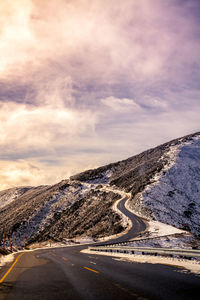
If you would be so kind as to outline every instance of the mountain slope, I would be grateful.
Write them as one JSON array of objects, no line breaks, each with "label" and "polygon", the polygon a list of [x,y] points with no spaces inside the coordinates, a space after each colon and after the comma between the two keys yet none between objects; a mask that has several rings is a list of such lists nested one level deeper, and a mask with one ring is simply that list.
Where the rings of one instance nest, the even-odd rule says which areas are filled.
[{"label": "mountain slope", "polygon": [[156,220],[158,220],[172,225],[178,227],[186,227],[196,234],[200,234],[200,221],[199,223],[200,215],[200,138],[197,138],[192,141],[186,143],[175,149],[176,154],[174,163],[165,171],[162,171],[159,179],[155,177],[155,183],[152,184],[146,187],[144,191],[141,195],[141,199],[142,205],[150,207]]},{"label": "mountain slope", "polygon": [[107,165],[99,168],[86,171],[76,175],[69,178],[72,180],[76,180],[91,183],[97,183],[101,184],[108,183],[111,185],[114,185],[128,192],[130,192],[134,195],[143,190],[146,185],[150,183],[150,181],[154,175],[160,172],[164,167],[164,166],[169,164],[171,160],[171,155],[167,154],[172,146],[180,146],[187,142],[192,141],[196,137],[200,136],[200,133],[196,133],[180,138],[176,139],[164,144],[149,150],[145,151],[138,155],[129,158],[125,160]]},{"label": "mountain slope", "polygon": [[0,209],[5,206],[16,200],[19,197],[25,193],[32,188],[30,187],[21,187],[17,188],[12,188],[2,191],[0,191]]},{"label": "mountain slope", "polygon": [[[23,191],[19,189],[15,197],[11,197],[8,190],[0,193],[1,204],[0,217],[0,234],[2,235],[4,225],[7,236],[13,232],[14,243],[22,243],[25,236],[31,242],[50,239],[59,241],[65,238],[71,238],[84,235],[95,237],[107,236],[121,232],[123,228],[121,217],[112,209],[113,204],[121,197],[115,190],[130,192],[129,206],[136,212],[145,217],[167,223],[180,228],[186,226],[192,233],[199,234],[200,218],[199,219],[200,208],[199,204],[200,198],[200,133],[196,133],[169,142],[122,161],[114,163],[95,169],[83,172],[52,186],[42,186],[34,188],[28,188]],[[112,189],[108,189],[109,185]]]},{"label": "mountain slope", "polygon": [[11,203],[3,207],[0,212],[0,221],[1,237],[3,233],[3,227],[5,227],[5,232],[8,237],[13,232],[13,243],[18,245],[23,244],[25,236],[29,242],[52,239],[58,241],[64,238],[69,238],[86,234],[94,237],[105,234],[109,235],[120,232],[123,228],[120,223],[120,217],[113,211],[110,208],[115,201],[121,197],[111,192],[96,190],[90,185],[89,186],[79,182],[70,182],[68,179],[52,186],[41,186],[29,190]]}]

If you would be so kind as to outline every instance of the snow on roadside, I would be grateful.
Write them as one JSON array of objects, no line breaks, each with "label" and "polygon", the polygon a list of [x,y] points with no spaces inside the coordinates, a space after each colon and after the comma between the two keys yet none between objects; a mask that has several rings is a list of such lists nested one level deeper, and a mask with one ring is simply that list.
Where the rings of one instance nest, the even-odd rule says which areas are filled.
[{"label": "snow on roadside", "polygon": [[[166,224],[158,221],[150,221],[145,219],[145,222],[147,226],[148,232],[148,237],[156,237],[169,235],[176,234],[186,233],[186,231],[179,229],[171,225]],[[134,214],[142,218],[144,218],[145,217],[139,214],[131,208],[130,209],[129,202],[130,201],[126,201],[125,205],[126,209],[133,213]]]},{"label": "snow on roadside", "polygon": [[178,271],[184,272],[187,270],[193,273],[199,274],[200,276],[200,262],[194,260],[192,261],[185,260],[183,259],[163,257],[147,255],[138,255],[119,253],[111,253],[91,251],[89,249],[85,249],[80,252],[87,254],[90,254],[108,256],[114,257],[113,260],[116,256],[116,260],[123,261],[139,263],[143,263],[160,264],[173,266],[178,268]]},{"label": "snow on roadside", "polygon": [[148,223],[149,227],[148,229],[149,235],[147,236],[152,237],[163,236],[177,234],[182,234],[187,232],[183,230],[182,230],[170,225],[162,223],[158,221],[149,221]]},{"label": "snow on roadside", "polygon": [[78,237],[74,239],[75,242],[81,244],[83,244],[94,243],[95,241],[92,237],[86,236],[80,236],[82,237]]},{"label": "snow on roadside", "polygon": [[13,261],[14,259],[14,253],[8,255],[4,255],[0,256],[0,267],[4,266],[5,264]]},{"label": "snow on roadside", "polygon": [[122,196],[120,197],[128,197],[128,200],[131,196],[131,193],[128,193],[122,190],[121,190],[118,188],[114,186],[112,186],[108,184],[104,184],[102,188],[102,190],[110,191],[114,193],[116,193],[120,195]]}]

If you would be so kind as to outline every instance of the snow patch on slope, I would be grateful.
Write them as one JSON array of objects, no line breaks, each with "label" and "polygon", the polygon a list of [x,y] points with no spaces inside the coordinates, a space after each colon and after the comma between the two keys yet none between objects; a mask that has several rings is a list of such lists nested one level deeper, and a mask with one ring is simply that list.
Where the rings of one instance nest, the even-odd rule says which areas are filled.
[{"label": "snow patch on slope", "polygon": [[88,184],[106,184],[108,183],[110,178],[112,175],[112,171],[109,169],[99,175],[99,174],[95,177],[87,181]]},{"label": "snow patch on slope", "polygon": [[200,230],[200,221],[199,217],[200,211],[200,138],[199,136],[179,146],[172,146],[170,150],[166,155],[170,157],[170,162],[161,173],[157,174],[153,179],[151,184],[147,186],[141,196],[142,204],[147,207],[150,207],[156,220],[181,228],[189,228],[194,234],[199,234]]},{"label": "snow patch on slope", "polygon": [[0,209],[1,209],[7,205],[13,202],[14,201],[28,190],[28,188],[13,188],[3,191],[0,192]]}]

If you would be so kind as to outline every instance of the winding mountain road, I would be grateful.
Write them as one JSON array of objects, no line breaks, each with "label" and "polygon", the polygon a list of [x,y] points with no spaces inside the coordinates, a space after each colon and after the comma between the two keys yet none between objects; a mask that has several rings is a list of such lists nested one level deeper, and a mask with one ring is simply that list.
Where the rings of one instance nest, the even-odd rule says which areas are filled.
[{"label": "winding mountain road", "polygon": [[140,218],[126,209],[125,204],[128,199],[128,197],[126,196],[122,198],[122,200],[118,203],[117,207],[123,214],[131,220],[132,225],[128,232],[122,236],[118,238],[108,242],[109,243],[113,242],[113,243],[117,242],[121,242],[129,240],[137,236],[146,229],[146,225],[144,221]]},{"label": "winding mountain road", "polygon": [[[54,248],[25,252],[19,257],[17,253],[17,260],[14,266],[9,269],[11,265],[0,269],[0,299],[18,300],[25,299],[40,299],[44,300],[59,299],[107,299],[111,300],[124,299],[192,299],[196,299],[200,292],[200,277],[196,275],[183,272],[179,267],[157,264],[146,264],[132,263],[111,257],[82,253],[81,250],[87,247],[86,245],[80,245],[71,247],[59,248]],[[111,242],[116,242],[130,239],[137,235],[146,228],[145,223],[139,218],[126,210],[125,205],[127,198],[125,197],[119,202],[118,207],[125,215],[131,219],[133,225],[125,235],[116,239]]]}]

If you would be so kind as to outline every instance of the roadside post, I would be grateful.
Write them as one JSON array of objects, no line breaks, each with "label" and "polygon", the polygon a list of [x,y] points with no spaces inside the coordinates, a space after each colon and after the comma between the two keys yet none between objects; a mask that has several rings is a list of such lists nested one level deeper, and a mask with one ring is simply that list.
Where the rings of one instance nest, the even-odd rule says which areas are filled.
[{"label": "roadside post", "polygon": [[26,249],[26,236],[24,239],[24,249]]},{"label": "roadside post", "polygon": [[5,256],[5,232],[3,230],[3,253]]},{"label": "roadside post", "polygon": [[10,236],[10,250],[12,253],[13,248],[12,250],[12,233]]}]

